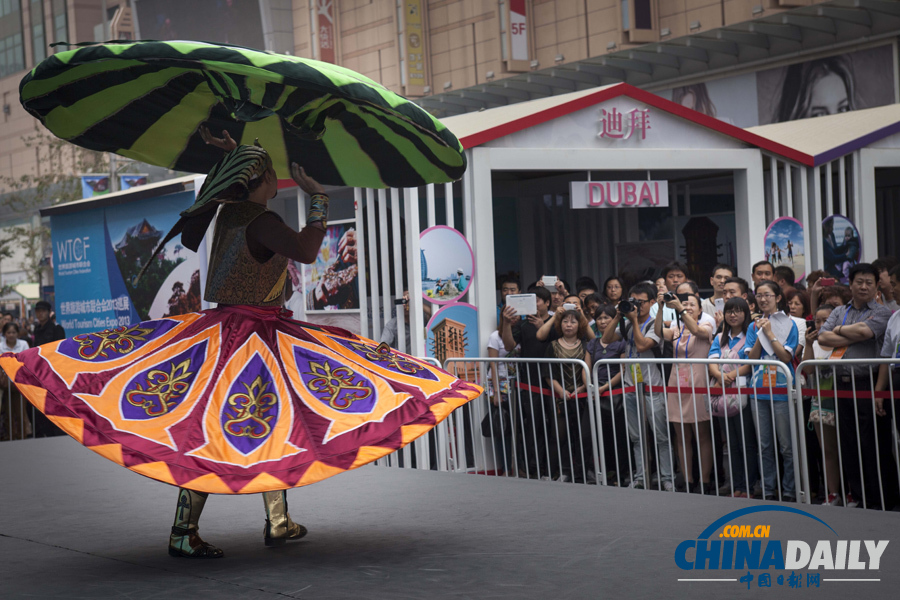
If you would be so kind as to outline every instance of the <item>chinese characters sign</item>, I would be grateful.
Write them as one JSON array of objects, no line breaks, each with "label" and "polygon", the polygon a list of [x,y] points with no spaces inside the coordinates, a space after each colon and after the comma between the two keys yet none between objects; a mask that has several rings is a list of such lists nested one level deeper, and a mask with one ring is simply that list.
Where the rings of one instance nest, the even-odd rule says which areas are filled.
[{"label": "chinese characters sign", "polygon": [[646,139],[648,130],[651,129],[649,108],[641,109],[637,108],[627,111],[620,111],[615,107],[609,109],[601,108],[597,138],[622,139],[627,140],[633,138]]},{"label": "chinese characters sign", "polygon": [[406,0],[405,26],[407,86],[426,86],[425,63],[425,48],[423,31],[422,0]]},{"label": "chinese characters sign", "polygon": [[319,52],[318,56],[320,61],[334,63],[336,58],[335,53],[335,46],[334,5],[333,0],[317,0],[317,21],[315,25],[317,29],[318,48]]},{"label": "chinese characters sign", "polygon": [[668,207],[669,203],[668,182],[664,180],[639,180],[635,181],[570,182],[571,209],[593,208]]}]

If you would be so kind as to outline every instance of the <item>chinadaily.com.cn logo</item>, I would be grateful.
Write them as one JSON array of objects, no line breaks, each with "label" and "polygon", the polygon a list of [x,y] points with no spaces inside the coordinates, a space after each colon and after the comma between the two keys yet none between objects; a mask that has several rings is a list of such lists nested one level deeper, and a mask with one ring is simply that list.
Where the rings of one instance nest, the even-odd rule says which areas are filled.
[{"label": "chinadaily.com.cn logo", "polygon": [[[733,511],[714,521],[695,539],[684,540],[677,545],[674,555],[676,565],[691,576],[679,578],[678,582],[736,582],[751,587],[788,588],[819,587],[824,583],[837,581],[879,582],[878,572],[883,554],[890,540],[842,540],[836,531],[821,519],[800,509],[781,506],[758,506]],[[823,526],[823,539],[812,541],[779,539],[777,530],[771,526],[754,523],[752,514],[783,512],[815,520]],[[717,577],[717,571],[738,571],[733,578]]]}]

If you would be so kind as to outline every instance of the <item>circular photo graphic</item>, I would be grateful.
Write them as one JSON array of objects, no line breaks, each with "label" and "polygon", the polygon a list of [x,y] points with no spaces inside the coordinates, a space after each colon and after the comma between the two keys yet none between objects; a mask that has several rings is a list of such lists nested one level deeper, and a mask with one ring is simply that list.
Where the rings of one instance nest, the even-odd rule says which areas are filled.
[{"label": "circular photo graphic", "polygon": [[849,270],[861,260],[861,239],[858,229],[849,219],[842,215],[834,215],[824,219],[822,224],[823,238],[824,270],[831,276],[845,284],[849,284]]},{"label": "circular photo graphic", "polygon": [[442,365],[449,358],[470,358],[479,356],[479,349],[476,307],[470,304],[461,302],[442,308],[436,312],[427,325],[426,355],[439,361]]},{"label": "circular photo graphic", "polygon": [[435,303],[446,304],[460,300],[469,289],[474,271],[474,256],[470,245],[463,235],[455,229],[441,225],[428,228],[420,234],[421,265],[423,298]]},{"label": "circular photo graphic", "polygon": [[805,271],[804,234],[802,224],[796,219],[789,217],[782,217],[772,222],[765,233],[765,259],[776,267],[785,266],[791,268],[795,275],[795,283],[803,281],[806,275]]}]

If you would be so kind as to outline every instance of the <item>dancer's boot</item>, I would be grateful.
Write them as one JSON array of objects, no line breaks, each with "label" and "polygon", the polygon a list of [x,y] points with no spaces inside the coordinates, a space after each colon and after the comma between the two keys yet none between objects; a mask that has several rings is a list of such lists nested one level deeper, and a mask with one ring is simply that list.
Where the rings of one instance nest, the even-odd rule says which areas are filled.
[{"label": "dancer's boot", "polygon": [[174,557],[201,558],[223,558],[223,550],[203,541],[198,534],[198,522],[207,498],[208,494],[196,492],[182,488],[179,491],[179,496],[174,523],[171,532],[168,550],[170,555]]},{"label": "dancer's boot", "polygon": [[307,529],[303,526],[292,521],[288,512],[287,499],[285,490],[262,493],[266,511],[266,523],[264,533],[265,546],[279,546],[290,540],[297,540],[307,535]]}]

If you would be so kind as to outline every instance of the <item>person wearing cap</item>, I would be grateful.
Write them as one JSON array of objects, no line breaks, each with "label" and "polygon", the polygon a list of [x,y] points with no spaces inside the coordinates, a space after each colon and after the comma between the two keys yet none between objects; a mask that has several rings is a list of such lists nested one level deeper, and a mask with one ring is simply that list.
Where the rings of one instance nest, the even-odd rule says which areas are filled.
[{"label": "person wearing cap", "polygon": [[464,292],[466,288],[466,280],[464,276],[464,270],[461,268],[457,270],[457,275],[458,277],[456,287],[460,294]]},{"label": "person wearing cap", "polygon": [[[55,321],[52,315],[52,307],[50,303],[42,300],[35,304],[35,314],[36,322],[33,329],[33,336],[34,346],[38,346],[52,342],[62,340],[66,337],[64,328]],[[36,437],[50,437],[63,435],[65,433],[55,425],[42,413],[35,411],[34,416],[34,430]]]}]

